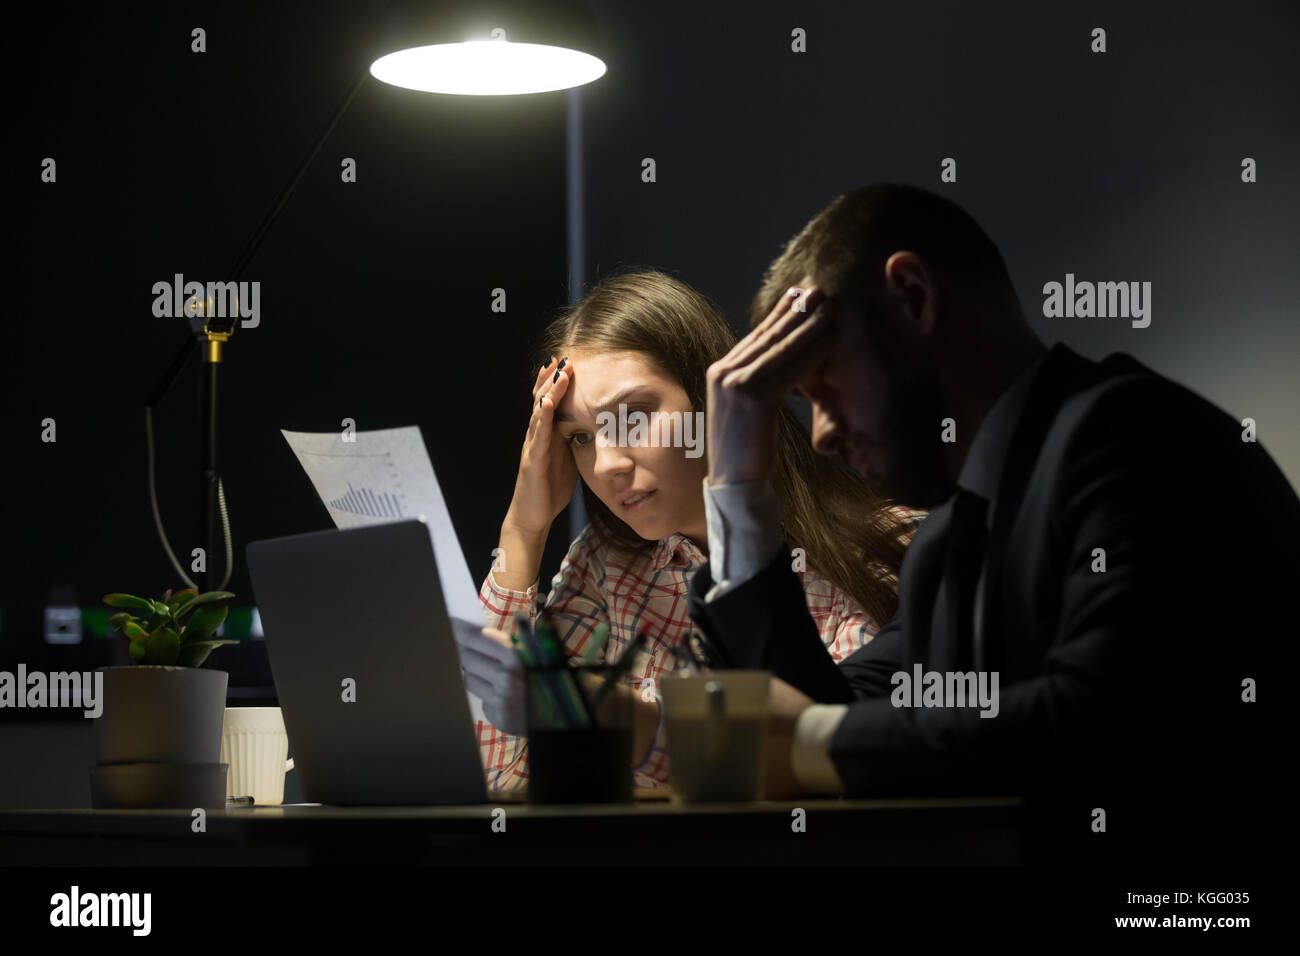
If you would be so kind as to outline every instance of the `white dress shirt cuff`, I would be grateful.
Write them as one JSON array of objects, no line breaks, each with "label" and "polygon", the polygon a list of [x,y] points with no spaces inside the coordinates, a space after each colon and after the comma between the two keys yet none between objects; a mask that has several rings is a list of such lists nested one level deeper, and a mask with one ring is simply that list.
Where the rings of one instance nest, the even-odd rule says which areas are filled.
[{"label": "white dress shirt cuff", "polygon": [[831,739],[847,711],[847,705],[827,705],[815,704],[806,708],[796,721],[791,756],[792,771],[799,784],[811,793],[839,795],[843,793],[843,785],[830,755]]},{"label": "white dress shirt cuff", "polygon": [[757,575],[772,559],[783,543],[779,504],[770,482],[765,479],[748,482],[711,486],[705,477],[703,484],[709,551],[710,571],[714,583],[704,599],[710,601]]}]

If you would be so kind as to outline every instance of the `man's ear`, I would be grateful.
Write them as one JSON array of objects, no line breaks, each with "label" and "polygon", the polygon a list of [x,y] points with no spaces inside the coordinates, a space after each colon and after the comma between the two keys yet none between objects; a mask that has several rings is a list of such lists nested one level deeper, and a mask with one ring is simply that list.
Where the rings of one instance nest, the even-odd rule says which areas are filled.
[{"label": "man's ear", "polygon": [[930,337],[937,326],[940,292],[936,275],[919,255],[908,251],[899,251],[890,255],[884,266],[884,283],[885,297],[892,307],[889,311],[897,317],[899,331],[911,337]]}]

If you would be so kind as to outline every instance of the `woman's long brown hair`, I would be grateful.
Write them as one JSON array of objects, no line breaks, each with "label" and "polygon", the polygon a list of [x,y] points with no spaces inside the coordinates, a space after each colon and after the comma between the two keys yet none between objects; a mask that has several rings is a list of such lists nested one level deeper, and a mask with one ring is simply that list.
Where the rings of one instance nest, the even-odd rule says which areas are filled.
[{"label": "woman's long brown hair", "polygon": [[[885,510],[891,502],[879,496],[863,478],[836,459],[813,452],[807,432],[789,409],[782,404],[778,420],[776,461],[771,479],[780,506],[782,526],[789,546],[803,549],[808,565],[855,599],[881,627],[892,618],[897,606],[897,575],[906,546],[898,539],[906,528]],[[538,363],[580,348],[640,353],[681,384],[696,412],[706,409],[706,373],[710,364],[724,356],[739,339],[720,311],[707,297],[672,276],[651,269],[616,273],[599,282],[581,301],[561,314],[544,332]],[[636,553],[654,546],[611,512],[583,481],[583,496],[590,522],[598,534],[616,548]]]}]

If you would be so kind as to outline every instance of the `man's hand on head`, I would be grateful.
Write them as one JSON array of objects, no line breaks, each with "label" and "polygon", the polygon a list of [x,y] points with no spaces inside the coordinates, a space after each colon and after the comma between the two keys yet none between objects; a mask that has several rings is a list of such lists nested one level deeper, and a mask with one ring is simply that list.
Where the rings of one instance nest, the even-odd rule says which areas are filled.
[{"label": "man's hand on head", "polygon": [[825,295],[806,276],[800,286],[790,288],[766,318],[708,369],[707,425],[710,485],[735,484],[768,477],[775,454],[776,414],[783,400],[799,380],[819,366],[830,354],[833,326]]}]

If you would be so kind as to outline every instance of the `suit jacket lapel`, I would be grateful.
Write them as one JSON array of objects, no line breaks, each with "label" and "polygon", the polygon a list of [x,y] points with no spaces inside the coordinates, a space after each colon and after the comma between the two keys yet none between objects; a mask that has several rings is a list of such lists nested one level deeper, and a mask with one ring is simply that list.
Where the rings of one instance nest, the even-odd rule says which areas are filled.
[{"label": "suit jacket lapel", "polygon": [[1014,431],[1001,474],[984,564],[983,599],[975,624],[978,633],[982,632],[987,656],[981,667],[988,671],[1000,670],[1008,664],[1003,647],[1005,622],[999,619],[997,612],[1000,603],[997,597],[1006,557],[1006,543],[1045,437],[1063,402],[1071,395],[1098,377],[1100,366],[1058,343],[1044,360],[1027,395],[1023,411]]},{"label": "suit jacket lapel", "polygon": [[901,623],[910,657],[901,663],[908,667],[919,661],[931,669],[955,659],[955,648],[946,647],[948,633],[945,608],[938,602],[952,513],[952,504],[950,500],[933,509],[921,524],[908,547],[901,571],[899,584]]}]

